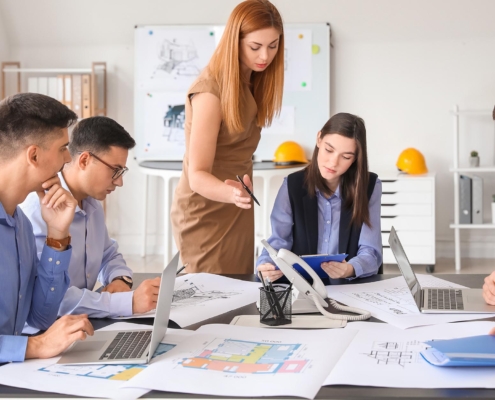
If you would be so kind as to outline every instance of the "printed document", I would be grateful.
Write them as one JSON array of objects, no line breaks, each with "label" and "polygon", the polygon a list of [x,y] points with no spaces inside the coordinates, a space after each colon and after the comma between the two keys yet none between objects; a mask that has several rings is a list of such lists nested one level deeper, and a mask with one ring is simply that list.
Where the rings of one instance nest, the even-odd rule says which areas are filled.
[{"label": "printed document", "polygon": [[315,397],[327,376],[336,363],[356,332],[351,329],[335,330],[298,331],[294,330],[271,330],[260,328],[251,328],[228,325],[207,325],[198,329],[195,335],[181,343],[124,385],[126,387],[158,390],[163,391],[234,397],[295,396],[311,399]]},{"label": "printed document", "polygon": [[[492,314],[426,314],[420,313],[408,288],[405,279],[401,276],[398,277],[370,283],[357,284],[335,285],[326,286],[328,297],[349,306],[357,307],[370,311],[372,316],[399,328],[404,329],[420,326],[460,321],[474,320],[492,317]],[[429,287],[456,288],[466,288],[466,287],[429,275],[418,274],[417,277],[422,288]]]},{"label": "printed document", "polygon": [[[199,273],[197,274],[188,274],[177,277],[175,285],[172,305],[170,319],[182,327],[197,323],[233,310],[256,302],[259,298],[259,288],[262,283],[244,281],[206,273]],[[141,318],[155,317],[155,310],[144,314],[136,314],[130,317],[120,319]]]},{"label": "printed document", "polygon": [[350,322],[347,326],[351,329],[358,329],[357,333],[339,361],[325,381],[324,385],[350,385],[407,388],[495,388],[495,367],[472,368],[468,367],[439,368],[430,364],[421,357],[420,352],[428,347],[424,342],[430,340],[443,340],[485,334],[494,326],[494,322],[480,321],[463,323],[435,325],[407,330],[402,330],[384,323],[360,322]]},{"label": "printed document", "polygon": [[[28,360],[22,363],[10,363],[0,368],[0,384],[33,390],[85,397],[110,398],[116,399],[131,400],[137,399],[149,391],[144,389],[121,389],[123,384],[134,376],[138,375],[147,368],[147,365],[72,365],[68,366],[56,364],[60,356],[49,359],[37,360]],[[159,346],[150,365],[183,340],[194,333],[193,331],[179,330],[169,328],[163,341]],[[117,323],[101,329],[110,331],[130,329],[153,329],[148,325]]]}]

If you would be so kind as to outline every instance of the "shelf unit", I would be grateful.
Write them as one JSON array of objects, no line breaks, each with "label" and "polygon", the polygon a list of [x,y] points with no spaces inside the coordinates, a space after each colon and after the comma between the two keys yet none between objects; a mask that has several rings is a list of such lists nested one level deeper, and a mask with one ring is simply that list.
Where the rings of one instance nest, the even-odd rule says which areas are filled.
[{"label": "shelf unit", "polygon": [[491,173],[495,172],[495,166],[483,167],[459,167],[459,140],[460,134],[459,121],[461,116],[486,116],[492,119],[492,110],[459,110],[458,105],[454,105],[451,114],[453,118],[453,139],[454,143],[453,150],[453,167],[448,170],[453,173],[454,181],[454,223],[449,225],[450,229],[454,229],[455,259],[455,266],[456,272],[460,272],[461,268],[460,237],[460,229],[495,229],[495,224],[490,223],[482,224],[459,224],[459,218],[460,200],[459,185],[460,173]]},{"label": "shelf unit", "polygon": [[22,92],[22,74],[41,74],[48,76],[58,74],[68,75],[79,74],[86,74],[90,75],[90,87],[91,107],[90,116],[107,116],[107,71],[106,62],[93,62],[90,68],[22,68],[20,62],[1,62],[0,86],[1,86],[0,100],[6,98],[6,89],[7,75],[11,76],[15,74],[16,84],[16,93]]}]

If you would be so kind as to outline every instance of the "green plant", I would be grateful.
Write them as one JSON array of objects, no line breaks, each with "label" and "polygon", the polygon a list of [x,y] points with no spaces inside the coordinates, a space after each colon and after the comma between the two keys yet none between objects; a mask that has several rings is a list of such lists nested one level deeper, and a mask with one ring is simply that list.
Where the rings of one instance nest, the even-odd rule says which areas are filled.
[{"label": "green plant", "polygon": [[478,152],[476,151],[471,151],[470,156],[473,157],[478,157]]}]

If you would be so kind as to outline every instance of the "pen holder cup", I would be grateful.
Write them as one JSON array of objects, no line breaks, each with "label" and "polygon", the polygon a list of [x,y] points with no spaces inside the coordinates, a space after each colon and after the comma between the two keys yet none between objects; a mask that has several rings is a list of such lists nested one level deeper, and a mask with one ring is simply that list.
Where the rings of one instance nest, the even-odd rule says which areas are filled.
[{"label": "pen holder cup", "polygon": [[274,285],[273,287],[275,291],[268,290],[262,287],[260,289],[260,304],[259,308],[260,316],[260,323],[271,326],[277,326],[289,324],[291,323],[292,308],[292,303],[291,298],[292,290],[290,287],[286,287]]}]

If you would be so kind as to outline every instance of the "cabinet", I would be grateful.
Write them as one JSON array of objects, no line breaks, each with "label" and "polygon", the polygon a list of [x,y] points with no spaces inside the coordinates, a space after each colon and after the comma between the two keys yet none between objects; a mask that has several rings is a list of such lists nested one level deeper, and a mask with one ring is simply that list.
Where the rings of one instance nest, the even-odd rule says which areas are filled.
[{"label": "cabinet", "polygon": [[388,239],[392,225],[397,232],[406,253],[411,264],[427,265],[427,270],[432,272],[436,261],[435,247],[435,174],[431,173],[420,175],[409,175],[396,172],[386,172],[377,174],[382,182],[381,217],[381,226],[383,249],[383,264],[396,264],[396,260],[388,244]]},{"label": "cabinet", "polygon": [[491,223],[473,224],[461,224],[459,221],[460,200],[459,183],[460,175],[462,174],[495,173],[495,166],[481,167],[460,167],[460,160],[459,146],[460,138],[460,118],[465,117],[476,116],[486,118],[492,121],[492,111],[488,109],[484,110],[459,110],[458,105],[454,105],[451,113],[453,120],[453,167],[449,170],[453,172],[454,184],[454,223],[450,224],[450,228],[454,229],[455,259],[455,267],[456,271],[461,271],[460,232],[461,229],[495,229],[495,224]]},{"label": "cabinet", "polygon": [[35,92],[48,95],[55,98],[73,110],[81,118],[93,116],[107,116],[107,101],[106,62],[93,62],[90,68],[21,68],[20,62],[2,62],[0,78],[1,94],[0,100],[9,95],[22,92]]}]

